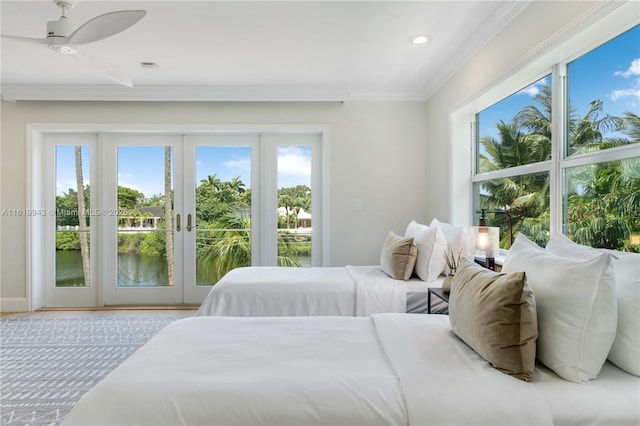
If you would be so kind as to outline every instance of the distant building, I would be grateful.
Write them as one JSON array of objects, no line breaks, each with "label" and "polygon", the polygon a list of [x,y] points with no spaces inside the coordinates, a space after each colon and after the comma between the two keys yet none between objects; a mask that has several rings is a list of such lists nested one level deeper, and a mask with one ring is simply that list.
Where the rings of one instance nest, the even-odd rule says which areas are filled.
[{"label": "distant building", "polygon": [[160,206],[145,206],[130,211],[130,215],[120,215],[118,218],[118,228],[121,230],[149,230],[158,229],[160,222],[164,216],[164,208]]}]

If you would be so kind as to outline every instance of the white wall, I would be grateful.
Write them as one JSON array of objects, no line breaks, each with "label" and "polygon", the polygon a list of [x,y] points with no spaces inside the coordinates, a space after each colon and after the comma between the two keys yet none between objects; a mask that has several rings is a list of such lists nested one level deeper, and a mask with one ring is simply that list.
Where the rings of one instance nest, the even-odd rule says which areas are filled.
[{"label": "white wall", "polygon": [[[275,103],[212,103],[74,102],[1,102],[1,193],[0,205],[2,209],[24,209],[26,205],[26,124],[31,123],[83,123],[248,124],[302,124],[319,123],[329,125],[329,213],[331,266],[378,264],[379,250],[389,229],[401,233],[411,219],[427,221],[427,173],[425,165],[427,132],[425,102]],[[3,216],[1,222],[2,235],[1,248],[0,292],[3,310],[21,310],[22,305],[26,306],[26,222],[24,217]],[[362,210],[354,211],[354,198],[362,199]]]},{"label": "white wall", "polygon": [[[427,102],[426,124],[429,131],[427,142],[428,161],[427,174],[428,186],[426,196],[430,202],[426,213],[428,217],[435,216],[462,225],[468,225],[470,220],[470,193],[467,186],[461,189],[461,181],[469,183],[471,158],[468,143],[468,136],[472,129],[461,129],[464,138],[459,138],[456,134],[452,134],[451,112],[475,97],[491,89],[494,84],[513,74],[539,54],[545,50],[545,44],[551,39],[573,27],[577,19],[593,9],[602,6],[601,2],[565,1],[534,1],[502,31],[444,84]],[[451,161],[456,161],[463,166],[451,169]],[[523,86],[513,88],[518,91]]]}]

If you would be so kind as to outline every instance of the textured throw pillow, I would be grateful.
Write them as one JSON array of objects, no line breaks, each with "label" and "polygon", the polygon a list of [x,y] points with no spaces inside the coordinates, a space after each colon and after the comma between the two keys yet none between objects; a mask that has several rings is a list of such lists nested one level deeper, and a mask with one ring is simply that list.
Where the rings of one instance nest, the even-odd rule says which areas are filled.
[{"label": "textured throw pillow", "polygon": [[527,381],[532,377],[535,366],[536,350],[536,339],[538,335],[535,301],[533,293],[527,283],[524,271],[507,274],[493,272],[467,259],[463,259],[452,282],[449,300],[449,314],[452,331],[495,368],[516,378]]},{"label": "textured throw pillow", "polygon": [[446,265],[446,261],[444,255],[447,248],[447,244],[444,236],[440,228],[419,224],[412,220],[405,232],[405,238],[413,238],[418,249],[417,258],[415,265],[415,273],[422,281],[434,281],[439,275],[445,271]]},{"label": "textured throw pillow", "polygon": [[626,253],[610,250],[593,248],[577,244],[562,234],[555,234],[550,240],[546,247],[550,251],[563,256],[581,259],[595,256],[601,253],[607,253],[611,255],[615,278],[618,309],[618,316],[616,336],[608,356],[609,361],[628,372],[635,375],[640,376],[640,254]]},{"label": "textured throw pillow", "polygon": [[595,379],[605,362],[615,336],[617,317],[617,306],[613,270],[609,254],[602,254],[584,259],[576,259],[557,255],[529,240],[523,234],[518,234],[504,261],[502,272],[526,271],[528,283],[535,295],[539,332],[537,344],[537,355],[539,360],[563,378],[569,381],[580,383]]},{"label": "textured throw pillow", "polygon": [[[469,239],[468,230],[466,226],[457,226],[439,221],[435,217],[429,226],[440,228],[447,242],[447,252],[452,254],[457,259],[459,255],[462,257],[472,258],[475,253],[475,244],[470,244]],[[445,267],[445,272],[449,273],[448,267]]]},{"label": "textured throw pillow", "polygon": [[393,278],[399,280],[407,280],[411,277],[417,257],[417,248],[413,241],[413,238],[403,238],[389,231],[383,246],[380,258],[381,269],[388,275]]}]

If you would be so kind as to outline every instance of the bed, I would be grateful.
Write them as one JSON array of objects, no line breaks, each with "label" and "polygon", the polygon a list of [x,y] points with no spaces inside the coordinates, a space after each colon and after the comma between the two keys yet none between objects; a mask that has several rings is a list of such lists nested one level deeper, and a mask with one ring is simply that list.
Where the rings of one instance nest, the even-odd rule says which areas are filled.
[{"label": "bed", "polygon": [[198,311],[198,316],[365,316],[377,313],[447,313],[447,306],[441,301],[435,300],[429,311],[427,293],[430,287],[442,287],[447,269],[447,263],[444,255],[449,252],[461,254],[467,238],[464,228],[440,222],[434,219],[430,226],[410,221],[402,237],[389,230],[381,249],[379,265],[371,266],[320,267],[300,268],[270,267],[247,267],[231,270],[214,285]]},{"label": "bed", "polygon": [[538,368],[531,382],[525,383],[496,370],[451,332],[448,316],[442,315],[416,315],[387,313],[363,317],[238,318],[226,317],[192,317],[170,324],[85,395],[64,419],[62,425],[367,425],[394,424],[423,425],[531,425],[638,424],[639,378],[625,373],[612,365],[607,365],[598,381],[588,385],[569,383],[542,367]]},{"label": "bed", "polygon": [[[412,278],[406,281],[393,279],[383,272],[380,266],[354,266],[348,265],[344,267],[322,267],[300,268],[270,267],[246,267],[234,269],[225,275],[212,289],[198,310],[197,315],[203,316],[365,316],[376,313],[390,312],[403,313],[427,313],[427,290],[431,287],[441,287],[445,277],[441,275],[432,281],[423,281],[418,278]],[[435,301],[432,312],[446,312],[446,305]]]},{"label": "bed", "polygon": [[504,262],[502,273],[496,273],[463,258],[450,284],[449,315],[415,315],[404,313],[375,313],[368,316],[312,316],[260,317],[200,316],[177,321],[166,327],[87,393],[63,420],[62,425],[397,425],[640,425],[640,255],[586,250],[566,241],[552,238],[546,250],[518,234]]}]

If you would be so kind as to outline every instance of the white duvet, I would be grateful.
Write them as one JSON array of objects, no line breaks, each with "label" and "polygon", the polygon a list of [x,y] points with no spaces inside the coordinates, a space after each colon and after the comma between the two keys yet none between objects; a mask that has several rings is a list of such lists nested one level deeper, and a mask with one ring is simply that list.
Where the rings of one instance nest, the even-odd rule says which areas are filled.
[{"label": "white duvet", "polygon": [[378,266],[348,266],[340,267],[285,268],[281,267],[247,267],[234,269],[228,273],[213,287],[196,315],[213,316],[365,316],[376,313],[389,312],[405,313],[407,288],[404,281],[395,280],[386,275]]},{"label": "white duvet", "polygon": [[534,387],[496,371],[452,334],[445,315],[376,314],[370,317],[233,318],[229,317],[197,317],[180,320],[166,327],[84,396],[63,421],[63,425],[422,425],[536,425],[553,424],[550,407]]}]

